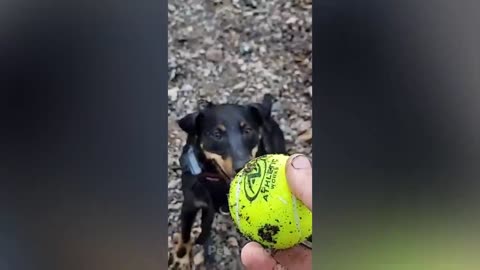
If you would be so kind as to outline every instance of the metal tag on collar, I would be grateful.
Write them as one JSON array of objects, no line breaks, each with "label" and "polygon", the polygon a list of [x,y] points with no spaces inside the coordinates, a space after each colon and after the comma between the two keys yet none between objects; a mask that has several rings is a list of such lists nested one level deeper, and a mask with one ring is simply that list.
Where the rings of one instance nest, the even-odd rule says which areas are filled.
[{"label": "metal tag on collar", "polygon": [[220,214],[224,216],[230,216],[230,212],[229,211],[228,206],[223,205],[223,207],[222,205],[219,209]]},{"label": "metal tag on collar", "polygon": [[192,175],[199,175],[202,171],[201,167],[195,154],[193,147],[189,147],[189,148],[187,151],[185,158],[186,164]]}]

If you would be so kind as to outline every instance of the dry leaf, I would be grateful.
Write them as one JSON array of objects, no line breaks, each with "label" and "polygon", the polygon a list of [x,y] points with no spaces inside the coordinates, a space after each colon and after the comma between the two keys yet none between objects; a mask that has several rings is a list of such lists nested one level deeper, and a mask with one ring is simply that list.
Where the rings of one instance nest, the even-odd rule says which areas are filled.
[{"label": "dry leaf", "polygon": [[312,138],[312,129],[311,127],[304,132],[298,136],[298,140],[300,140],[302,142],[311,142]]}]

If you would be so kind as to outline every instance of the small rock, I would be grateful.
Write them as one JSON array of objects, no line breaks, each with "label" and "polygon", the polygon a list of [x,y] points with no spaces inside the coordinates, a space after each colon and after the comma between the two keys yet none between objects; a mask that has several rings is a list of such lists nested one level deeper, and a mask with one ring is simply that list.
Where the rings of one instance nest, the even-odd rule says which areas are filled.
[{"label": "small rock", "polygon": [[225,232],[228,231],[227,225],[224,223],[220,223],[218,227],[219,231]]},{"label": "small rock", "polygon": [[298,18],[294,17],[291,17],[285,22],[287,25],[294,24],[298,21]]},{"label": "small rock", "polygon": [[265,54],[267,51],[267,49],[265,45],[261,45],[259,48],[259,52],[262,54]]},{"label": "small rock", "polygon": [[261,83],[257,83],[255,86],[256,89],[261,90],[265,89],[265,86]]},{"label": "small rock", "polygon": [[247,83],[244,81],[243,81],[239,83],[234,86],[233,87],[232,89],[236,91],[243,89],[247,86]]},{"label": "small rock", "polygon": [[169,80],[172,81],[174,80],[177,74],[176,71],[176,69],[171,69],[170,71]]},{"label": "small rock", "polygon": [[176,188],[180,186],[180,180],[170,180],[168,183],[168,189],[172,189]]},{"label": "small rock", "polygon": [[252,46],[250,44],[243,42],[240,46],[240,52],[242,55],[246,55],[251,53],[252,51]]},{"label": "small rock", "polygon": [[204,38],[203,43],[206,45],[210,45],[210,46],[215,44],[215,42],[213,38],[209,36],[208,36]]},{"label": "small rock", "polygon": [[203,75],[204,77],[208,77],[211,73],[211,70],[207,69],[204,69],[203,71]]},{"label": "small rock", "polygon": [[227,240],[227,242],[230,247],[234,247],[234,248],[239,246],[238,243],[237,239],[233,237],[229,237]]},{"label": "small rock", "polygon": [[184,84],[182,87],[181,91],[186,92],[192,91],[193,89],[193,87],[189,84]]},{"label": "small rock", "polygon": [[312,128],[310,128],[304,132],[300,135],[299,135],[297,139],[301,142],[311,142],[312,140]]},{"label": "small rock", "polygon": [[310,121],[305,121],[301,119],[298,119],[293,121],[295,123],[292,126],[293,128],[298,130],[300,134],[304,132],[310,128],[311,128],[311,124]]},{"label": "small rock", "polygon": [[174,203],[169,205],[169,209],[174,210],[179,210],[182,206],[182,202],[176,202],[178,203]]},{"label": "small rock", "polygon": [[214,48],[212,47],[206,51],[206,56],[207,60],[211,61],[212,62],[219,62],[223,60],[223,51],[220,49]]},{"label": "small rock", "polygon": [[204,88],[199,88],[198,90],[198,94],[203,97],[208,96],[208,95],[210,91],[208,89]]},{"label": "small rock", "polygon": [[168,95],[172,101],[176,101],[177,100],[179,88],[177,87],[175,87],[168,90]]},{"label": "small rock", "polygon": [[282,32],[276,32],[278,33],[274,33],[272,36],[273,39],[276,40],[281,40],[283,36]]},{"label": "small rock", "polygon": [[282,111],[282,106],[280,102],[274,102],[272,105],[272,109],[271,107],[272,112],[278,112]]},{"label": "small rock", "polygon": [[168,247],[169,249],[173,248],[173,244],[172,237],[170,236],[168,236]]},{"label": "small rock", "polygon": [[258,4],[256,1],[257,0],[244,0],[245,5],[252,8],[257,8]]}]

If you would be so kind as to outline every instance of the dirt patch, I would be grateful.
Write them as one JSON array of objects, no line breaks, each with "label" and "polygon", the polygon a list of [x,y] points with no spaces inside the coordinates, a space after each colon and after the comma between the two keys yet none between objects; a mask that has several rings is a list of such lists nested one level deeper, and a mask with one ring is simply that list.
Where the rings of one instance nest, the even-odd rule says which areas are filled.
[{"label": "dirt patch", "polygon": [[280,230],[278,226],[267,224],[266,223],[263,227],[258,230],[258,235],[263,241],[271,243],[276,244],[276,241],[274,240],[275,236],[279,231]]}]

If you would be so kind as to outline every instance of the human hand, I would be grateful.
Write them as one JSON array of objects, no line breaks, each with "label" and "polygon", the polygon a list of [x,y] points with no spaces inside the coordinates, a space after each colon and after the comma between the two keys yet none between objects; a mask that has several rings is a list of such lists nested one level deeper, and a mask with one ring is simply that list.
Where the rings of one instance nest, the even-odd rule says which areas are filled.
[{"label": "human hand", "polygon": [[[281,250],[271,254],[259,244],[255,242],[250,242],[242,249],[241,256],[242,262],[247,269],[265,270],[278,269],[286,269],[303,270],[312,268],[312,257],[311,250],[301,245],[298,245],[289,249]],[[297,154],[291,156],[287,162],[286,169],[286,177],[293,194],[300,200],[311,210],[312,204],[312,169],[310,160],[306,156]]]}]

